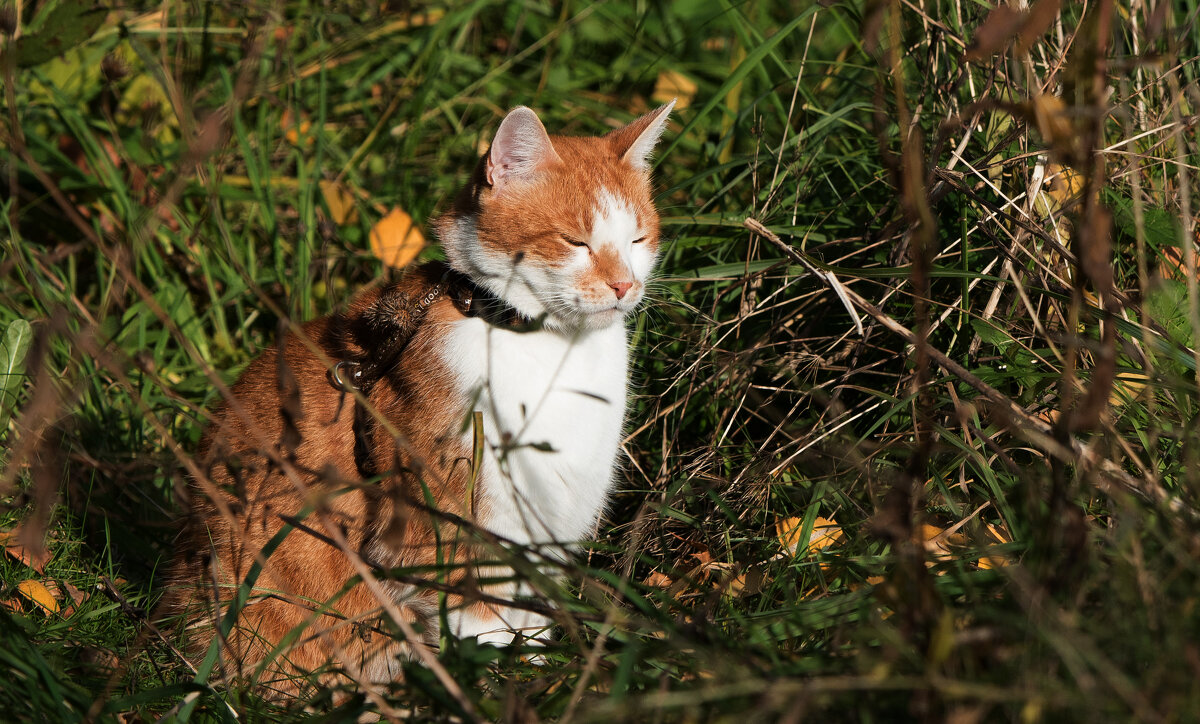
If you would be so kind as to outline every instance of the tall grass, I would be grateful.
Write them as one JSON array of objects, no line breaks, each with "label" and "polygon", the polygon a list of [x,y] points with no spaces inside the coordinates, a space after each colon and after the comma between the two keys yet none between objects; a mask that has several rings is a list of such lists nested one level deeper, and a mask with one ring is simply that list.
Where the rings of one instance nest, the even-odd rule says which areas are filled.
[{"label": "tall grass", "polygon": [[[97,10],[81,0],[43,0],[4,7],[0,317],[14,377],[0,377],[1,525],[34,552],[43,540],[52,556],[42,573],[14,553],[3,560],[0,711],[15,719],[350,719],[370,711],[428,719],[613,721],[763,719],[1012,721],[1192,720],[1200,709],[1200,455],[1197,437],[1200,294],[1196,270],[1198,12],[1195,1],[1107,0],[1085,6],[1039,0],[1026,11],[951,0],[900,2],[449,3],[135,3]],[[446,640],[438,660],[462,694],[415,662],[381,704],[349,689],[282,706],[201,676],[149,622],[193,453],[221,388],[291,323],[333,311],[358,288],[390,274],[368,251],[370,226],[394,206],[424,223],[446,205],[507,108],[530,104],[553,132],[600,133],[673,94],[682,99],[656,170],[667,242],[653,299],[636,321],[635,401],[619,498],[556,592],[563,634],[534,666],[518,652]],[[29,580],[71,583],[85,595],[71,610],[47,615],[16,589]],[[336,211],[320,182],[341,184],[355,210]]]}]

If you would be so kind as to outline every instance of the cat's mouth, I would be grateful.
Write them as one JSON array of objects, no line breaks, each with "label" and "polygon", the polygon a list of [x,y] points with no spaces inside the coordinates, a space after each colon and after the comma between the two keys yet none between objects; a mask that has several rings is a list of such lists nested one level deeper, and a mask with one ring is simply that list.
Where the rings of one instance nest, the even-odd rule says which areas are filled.
[{"label": "cat's mouth", "polygon": [[601,308],[572,304],[562,306],[551,314],[551,318],[557,318],[562,326],[566,328],[585,329],[601,329],[609,327],[620,322],[631,309],[621,304],[614,304]]}]

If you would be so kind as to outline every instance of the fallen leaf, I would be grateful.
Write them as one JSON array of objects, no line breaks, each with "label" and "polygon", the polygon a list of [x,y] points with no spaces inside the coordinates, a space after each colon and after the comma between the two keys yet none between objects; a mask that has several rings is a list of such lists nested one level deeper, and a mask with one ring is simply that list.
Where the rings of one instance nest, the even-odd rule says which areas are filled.
[{"label": "fallen leaf", "polygon": [[658,571],[654,571],[645,579],[645,585],[658,588],[669,588],[674,582],[670,577]]},{"label": "fallen leaf", "polygon": [[[954,557],[953,548],[967,546],[966,537],[957,532],[952,533],[927,523],[922,525],[921,535],[926,550],[933,559],[943,560]],[[926,563],[932,565],[932,560]]]},{"label": "fallen leaf", "polygon": [[370,247],[373,254],[389,267],[399,269],[413,261],[425,245],[425,238],[408,213],[399,208],[394,208],[391,212],[377,222],[370,232]]},{"label": "fallen leaf", "polygon": [[723,593],[732,597],[750,596],[761,591],[765,578],[763,571],[757,567],[752,567],[732,577],[725,583]]},{"label": "fallen leaf", "polygon": [[1042,193],[1056,204],[1051,210],[1061,210],[1081,196],[1084,185],[1083,177],[1071,168],[1051,161],[1046,167],[1044,185],[1049,187]]},{"label": "fallen leaf", "polygon": [[54,595],[47,586],[35,579],[27,579],[20,582],[17,586],[17,592],[27,599],[46,614],[50,615],[58,612],[60,607]]},{"label": "fallen leaf", "polygon": [[678,71],[667,69],[659,73],[650,99],[657,103],[664,104],[674,99],[676,103],[675,107],[676,111],[689,107],[697,92],[697,84],[692,80]]},{"label": "fallen leaf", "polygon": [[5,545],[5,552],[11,557],[39,573],[43,573],[46,565],[52,557],[44,545],[36,545],[37,538],[29,536],[22,527],[18,527],[0,534],[0,544]]},{"label": "fallen leaf", "polygon": [[1110,404],[1115,407],[1119,407],[1134,401],[1143,393],[1149,380],[1147,375],[1135,372],[1121,372],[1116,375],[1116,379],[1110,397]]},{"label": "fallen leaf", "polygon": [[[1159,248],[1160,261],[1159,266],[1159,272],[1163,277],[1184,282],[1187,278],[1185,257],[1181,248],[1173,245],[1164,245]],[[1197,233],[1196,238],[1197,244],[1200,244],[1200,233]],[[1196,276],[1200,277],[1199,269]]]},{"label": "fallen leaf", "polygon": [[68,582],[62,580],[59,584],[60,594],[64,594],[71,600],[66,605],[62,612],[63,618],[68,618],[75,613],[76,609],[83,603],[86,598],[85,594],[77,588]]},{"label": "fallen leaf", "polygon": [[319,185],[323,198],[328,209],[332,220],[337,225],[342,226],[355,223],[358,219],[358,210],[356,206],[354,197],[344,185],[338,182],[322,180]]},{"label": "fallen leaf", "polygon": [[[821,517],[817,517],[814,521],[813,528],[806,546],[806,553],[811,554],[824,550],[843,538],[845,534],[835,520]],[[793,555],[798,555],[799,539],[803,530],[803,518],[794,517],[781,520],[776,523],[776,529],[777,537],[782,547]]]},{"label": "fallen leaf", "polygon": [[990,523],[985,523],[985,526],[989,534],[999,543],[1003,544],[1012,542],[1012,537],[995,526]]}]

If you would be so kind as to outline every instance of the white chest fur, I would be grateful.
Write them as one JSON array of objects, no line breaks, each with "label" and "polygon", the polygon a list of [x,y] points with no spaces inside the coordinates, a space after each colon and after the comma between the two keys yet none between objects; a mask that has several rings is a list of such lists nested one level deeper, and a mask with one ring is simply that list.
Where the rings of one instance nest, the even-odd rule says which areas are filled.
[{"label": "white chest fur", "polygon": [[483,412],[486,443],[479,493],[481,524],[498,534],[521,543],[574,542],[590,536],[605,506],[613,481],[625,412],[628,359],[627,333],[622,324],[569,336],[549,329],[523,333],[495,328],[474,317],[455,324],[443,349],[447,366],[455,372],[466,399],[474,399],[474,409]]}]

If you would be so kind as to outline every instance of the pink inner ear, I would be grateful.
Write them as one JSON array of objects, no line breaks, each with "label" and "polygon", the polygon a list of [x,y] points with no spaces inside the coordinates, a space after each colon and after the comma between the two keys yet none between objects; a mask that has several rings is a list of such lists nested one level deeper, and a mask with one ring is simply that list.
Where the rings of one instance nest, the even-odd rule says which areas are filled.
[{"label": "pink inner ear", "polygon": [[491,145],[486,164],[487,181],[497,188],[515,178],[531,174],[549,164],[559,160],[548,135],[535,113],[526,107],[518,107],[511,111],[502,122]]},{"label": "pink inner ear", "polygon": [[624,127],[609,134],[617,154],[625,161],[637,169],[648,169],[650,156],[666,125],[670,112],[675,104],[675,100],[636,119]]}]

